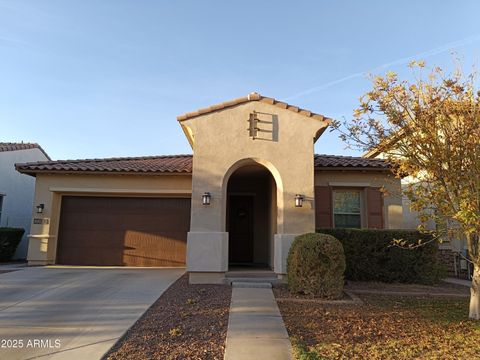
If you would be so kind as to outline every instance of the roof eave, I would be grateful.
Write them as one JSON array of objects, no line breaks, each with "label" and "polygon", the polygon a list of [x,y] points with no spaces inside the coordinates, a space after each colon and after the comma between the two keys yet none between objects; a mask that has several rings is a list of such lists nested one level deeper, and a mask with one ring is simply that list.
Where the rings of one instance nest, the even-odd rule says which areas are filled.
[{"label": "roof eave", "polygon": [[172,176],[176,175],[181,176],[191,176],[192,172],[171,172],[163,171],[165,172],[144,171],[146,172],[138,171],[88,171],[66,170],[42,170],[20,169],[16,169],[18,172],[35,177],[38,174],[62,175],[64,174],[87,175],[132,175],[139,176],[137,175],[152,176]]},{"label": "roof eave", "polygon": [[328,118],[324,118],[323,121],[326,124],[318,130],[314,138],[314,143],[321,137],[328,127],[332,124],[333,120]]},{"label": "roof eave", "polygon": [[220,103],[204,108],[203,108],[177,116],[177,121],[181,122],[208,114],[214,112],[219,111],[253,101],[258,101],[297,113],[303,116],[323,121],[329,121],[328,124],[330,124],[332,120],[320,114],[315,113],[308,110],[297,107],[275,99],[276,98],[267,97],[255,92],[253,92],[245,96]]},{"label": "roof eave", "polygon": [[193,151],[194,147],[194,141],[193,136],[191,132],[190,130],[189,132],[189,128],[180,122],[181,127]]}]

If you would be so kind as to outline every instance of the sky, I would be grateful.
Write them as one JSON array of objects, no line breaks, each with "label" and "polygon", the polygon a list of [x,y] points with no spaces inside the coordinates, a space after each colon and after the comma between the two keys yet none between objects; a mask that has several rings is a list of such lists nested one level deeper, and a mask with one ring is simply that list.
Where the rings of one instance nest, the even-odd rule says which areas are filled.
[{"label": "sky", "polygon": [[[369,0],[357,1],[245,1],[61,0],[0,0],[0,142],[38,142],[53,159],[93,158],[191,153],[191,149],[176,119],[177,115],[245,95],[254,91],[338,120],[350,118],[360,96],[372,87],[367,74],[383,74],[390,70],[407,77],[406,65],[411,59],[424,60],[430,65],[439,65],[447,71],[453,70],[452,51],[459,57],[467,71],[479,63],[480,52],[479,1],[416,0],[378,1]],[[359,153],[345,147],[336,133],[325,132],[315,145],[316,153],[355,155]]]}]

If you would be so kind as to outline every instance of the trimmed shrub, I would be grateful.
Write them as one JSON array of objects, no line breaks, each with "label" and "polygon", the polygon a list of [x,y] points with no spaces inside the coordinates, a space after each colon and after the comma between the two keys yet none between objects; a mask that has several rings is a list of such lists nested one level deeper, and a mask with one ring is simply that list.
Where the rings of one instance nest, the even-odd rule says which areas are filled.
[{"label": "trimmed shrub", "polygon": [[[363,229],[343,229],[320,229],[316,231],[329,234],[340,240],[344,248],[346,260],[346,268],[345,277],[350,280],[392,282],[428,284],[434,284],[441,280],[446,274],[445,270],[438,257],[438,244],[432,240],[431,235],[412,230],[385,230]],[[408,244],[417,244],[419,240],[426,243],[422,246],[411,249],[392,246],[395,239],[402,239]]]},{"label": "trimmed shrub", "polygon": [[0,229],[0,261],[9,261],[13,256],[17,247],[21,240],[25,230],[21,228],[8,228],[4,227]]},{"label": "trimmed shrub", "polygon": [[314,296],[329,298],[338,298],[342,296],[343,288],[343,276],[345,269],[345,256],[341,242],[331,235],[311,233],[307,233],[296,237],[289,251],[287,262],[287,276],[289,289],[294,292],[302,293]]}]

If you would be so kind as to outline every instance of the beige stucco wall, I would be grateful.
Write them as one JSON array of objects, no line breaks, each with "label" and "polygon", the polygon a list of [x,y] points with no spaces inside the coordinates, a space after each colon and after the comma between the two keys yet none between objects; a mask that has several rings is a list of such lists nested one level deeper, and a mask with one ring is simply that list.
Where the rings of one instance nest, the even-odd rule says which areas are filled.
[{"label": "beige stucco wall", "polygon": [[[37,174],[36,180],[34,201],[32,207],[32,219],[43,219],[44,224],[34,224],[32,220],[28,253],[28,260],[30,265],[41,264],[50,264],[55,262],[57,240],[61,201],[61,195],[108,196],[141,196],[164,197],[168,196],[183,197],[191,197],[191,175],[120,175],[42,174]],[[45,206],[43,214],[36,214],[35,207],[42,202]]]},{"label": "beige stucco wall", "polygon": [[388,172],[383,171],[363,170],[365,171],[355,170],[346,170],[342,171],[328,170],[317,170],[315,173],[315,186],[332,186],[335,188],[364,188],[369,186],[374,187],[384,187],[386,191],[384,198],[384,223],[386,228],[391,229],[398,229],[403,228],[401,181]]},{"label": "beige stucco wall", "polygon": [[[279,204],[283,208],[279,215],[278,232],[295,233],[313,230],[314,221],[313,202],[313,139],[318,130],[326,125],[325,123],[275,106],[259,102],[249,102],[244,104],[184,121],[181,123],[191,129],[194,137],[192,222],[191,231],[225,231],[225,200],[226,184],[231,173],[244,164],[248,164],[250,159],[256,160],[270,170],[277,183],[278,194],[281,198]],[[267,119],[272,117],[277,124],[273,126],[277,133],[275,141],[270,140],[252,139],[247,132],[249,114],[254,111],[269,114],[260,117]],[[305,194],[307,205],[300,209],[294,207],[294,197],[296,193]],[[212,195],[212,205],[206,208],[201,205],[201,195],[208,190]],[[260,125],[270,129],[269,125]]]},{"label": "beige stucco wall", "polygon": [[[314,200],[314,173],[313,154],[314,138],[318,131],[327,125],[324,121],[317,120],[279,107],[260,102],[249,102],[244,104],[183,121],[182,124],[193,134],[194,142],[193,183],[191,229],[188,239],[187,252],[188,268],[190,272],[225,272],[228,266],[228,235],[226,231],[226,193],[228,178],[237,169],[244,165],[258,163],[265,166],[272,174],[276,182],[277,192],[277,225],[274,231],[276,238],[274,256],[285,258],[285,252],[280,250],[288,248],[293,235],[314,231],[315,227]],[[249,136],[248,127],[249,114],[254,111],[258,112],[261,122],[258,127],[267,131],[257,134],[264,139],[253,139]],[[204,192],[211,192],[212,200],[211,206],[202,206],[201,197]],[[295,194],[305,195],[304,207],[296,209],[294,201]],[[277,273],[285,273],[284,260],[274,261]],[[223,261],[214,264],[214,259],[209,254],[222,254]],[[215,239],[207,243],[204,238]]]}]

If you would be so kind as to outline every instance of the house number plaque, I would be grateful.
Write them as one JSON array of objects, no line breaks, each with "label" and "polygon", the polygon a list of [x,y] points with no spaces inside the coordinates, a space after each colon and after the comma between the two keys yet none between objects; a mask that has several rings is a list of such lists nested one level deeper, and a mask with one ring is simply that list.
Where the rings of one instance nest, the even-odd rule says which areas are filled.
[{"label": "house number plaque", "polygon": [[49,224],[49,219],[38,218],[34,218],[33,220],[33,224],[43,225],[48,224]]}]

